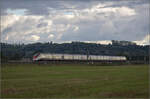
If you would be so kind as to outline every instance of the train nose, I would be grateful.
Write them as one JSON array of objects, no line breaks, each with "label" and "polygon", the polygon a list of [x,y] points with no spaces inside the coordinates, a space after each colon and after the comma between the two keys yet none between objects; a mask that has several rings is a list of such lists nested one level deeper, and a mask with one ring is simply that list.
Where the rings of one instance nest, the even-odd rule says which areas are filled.
[{"label": "train nose", "polygon": [[37,60],[37,57],[41,54],[37,53],[39,54],[35,54],[33,57],[33,60]]},{"label": "train nose", "polygon": [[35,56],[33,56],[33,60],[36,60],[37,57]]}]

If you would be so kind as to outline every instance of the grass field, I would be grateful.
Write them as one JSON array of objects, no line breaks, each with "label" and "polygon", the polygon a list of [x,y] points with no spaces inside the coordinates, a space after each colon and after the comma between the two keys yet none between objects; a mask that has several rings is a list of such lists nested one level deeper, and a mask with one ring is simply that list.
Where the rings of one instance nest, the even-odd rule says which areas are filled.
[{"label": "grass field", "polygon": [[1,83],[1,93],[3,98],[58,98],[148,98],[149,89],[148,86],[149,82],[148,81],[148,65],[138,65],[132,66],[128,65],[124,66],[97,66],[81,65],[83,66],[77,65],[68,65],[70,64],[55,66],[57,65],[49,65],[23,64],[5,64],[5,66],[2,66],[1,71],[2,76]]}]

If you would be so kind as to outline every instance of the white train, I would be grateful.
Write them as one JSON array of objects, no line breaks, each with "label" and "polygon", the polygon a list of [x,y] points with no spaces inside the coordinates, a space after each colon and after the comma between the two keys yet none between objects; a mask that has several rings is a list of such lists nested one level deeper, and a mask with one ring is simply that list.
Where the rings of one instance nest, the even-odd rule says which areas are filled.
[{"label": "white train", "polygon": [[126,61],[127,60],[125,56],[111,56],[97,55],[86,55],[72,54],[59,54],[45,53],[36,53],[33,57],[33,61],[49,60],[78,60],[85,61],[89,60],[90,62],[90,60],[95,61]]}]

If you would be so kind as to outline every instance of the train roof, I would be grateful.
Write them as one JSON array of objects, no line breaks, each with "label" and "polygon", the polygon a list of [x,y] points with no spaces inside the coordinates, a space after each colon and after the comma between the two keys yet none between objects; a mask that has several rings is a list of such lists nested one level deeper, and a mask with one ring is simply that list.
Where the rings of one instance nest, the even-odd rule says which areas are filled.
[{"label": "train roof", "polygon": [[[34,55],[41,54],[46,54],[49,55],[47,54],[54,55],[88,55],[86,54],[74,54],[62,53],[37,53]],[[122,56],[110,55],[98,55],[88,54],[91,56],[105,56],[118,57],[124,57],[126,56]]]}]

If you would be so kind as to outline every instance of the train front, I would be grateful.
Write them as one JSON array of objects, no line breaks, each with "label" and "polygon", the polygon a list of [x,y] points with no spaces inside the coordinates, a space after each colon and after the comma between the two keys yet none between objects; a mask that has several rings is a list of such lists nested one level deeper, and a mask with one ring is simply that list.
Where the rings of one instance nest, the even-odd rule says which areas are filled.
[{"label": "train front", "polygon": [[39,60],[38,55],[39,57],[40,53],[35,53],[37,54],[33,55],[33,61],[38,61]]}]

